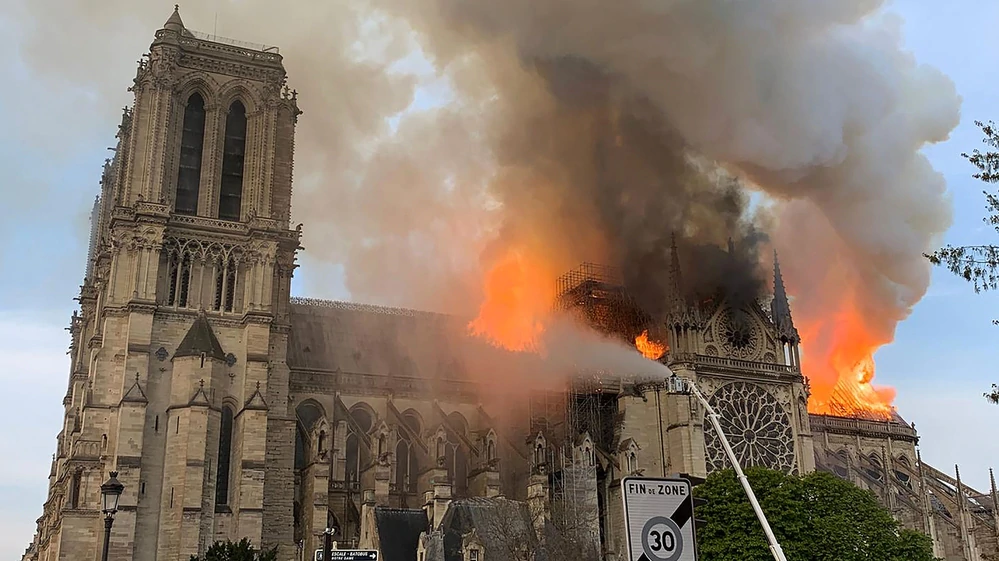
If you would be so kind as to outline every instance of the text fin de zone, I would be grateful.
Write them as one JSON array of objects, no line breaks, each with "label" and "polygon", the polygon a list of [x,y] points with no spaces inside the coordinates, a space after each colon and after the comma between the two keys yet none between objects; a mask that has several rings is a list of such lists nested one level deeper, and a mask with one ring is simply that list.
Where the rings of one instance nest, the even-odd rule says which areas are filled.
[{"label": "text fin de zone", "polygon": [[686,496],[687,490],[685,485],[675,484],[649,484],[628,482],[627,485],[627,491],[629,495],[663,495]]}]

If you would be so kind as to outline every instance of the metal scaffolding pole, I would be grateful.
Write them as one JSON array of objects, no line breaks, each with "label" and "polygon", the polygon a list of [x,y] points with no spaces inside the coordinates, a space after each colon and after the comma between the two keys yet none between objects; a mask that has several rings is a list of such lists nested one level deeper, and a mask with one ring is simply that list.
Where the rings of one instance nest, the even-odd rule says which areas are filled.
[{"label": "metal scaffolding pole", "polygon": [[767,538],[772,556],[777,561],[787,561],[782,549],[745,475],[720,425],[719,416],[693,381],[686,378],[679,377],[675,374],[666,381],[669,393],[692,393],[705,410],[706,414],[721,442],[725,452],[736,473],[737,477],[742,485]]}]

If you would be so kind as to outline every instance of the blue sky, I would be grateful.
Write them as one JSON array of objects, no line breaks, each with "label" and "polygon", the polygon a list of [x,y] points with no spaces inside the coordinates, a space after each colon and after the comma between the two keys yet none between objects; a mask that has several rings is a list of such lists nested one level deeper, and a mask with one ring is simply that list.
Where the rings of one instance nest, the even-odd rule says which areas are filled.
[{"label": "blue sky", "polygon": [[[102,99],[96,91],[25,66],[18,5],[0,5],[0,35],[7,56],[0,58],[0,82],[14,86],[0,90],[0,168],[5,172],[0,194],[0,207],[7,212],[0,226],[0,378],[6,401],[0,411],[0,424],[11,428],[0,434],[0,447],[17,460],[0,463],[0,558],[18,557],[31,537],[45,497],[49,465],[62,415],[61,401],[66,389],[68,334],[65,330],[84,271],[89,209],[97,190],[102,162],[114,140],[119,102]],[[989,322],[999,314],[996,295],[975,295],[970,286],[942,271],[936,271],[930,292],[898,330],[896,342],[877,353],[878,380],[897,387],[899,411],[920,429],[924,459],[947,472],[960,462],[965,480],[982,489],[988,485],[987,468],[996,460],[999,444],[984,435],[999,419],[999,407],[990,406],[980,397],[993,381],[999,382],[999,346],[994,344],[999,329]],[[999,109],[992,103],[999,92],[999,38],[990,38],[999,20],[999,3],[965,0],[944,3],[927,0],[897,0],[890,7],[904,19],[906,43],[921,62],[940,68],[954,80],[964,100],[961,124],[948,142],[926,149],[935,166],[947,177],[954,203],[955,223],[946,240],[952,243],[988,243],[999,239],[981,220],[984,210],[982,185],[970,178],[971,168],[959,154],[981,145],[974,119],[999,118]],[[312,262],[306,253],[294,285],[297,294],[303,286],[342,286],[336,266]],[[169,9],[164,4],[163,18],[141,22],[142,43],[147,43]],[[118,69],[129,64],[142,53],[111,51]],[[132,75],[110,73],[119,83],[123,95]],[[350,297],[341,290],[329,288],[321,297]],[[427,104],[437,96],[424,93],[419,98]]]}]

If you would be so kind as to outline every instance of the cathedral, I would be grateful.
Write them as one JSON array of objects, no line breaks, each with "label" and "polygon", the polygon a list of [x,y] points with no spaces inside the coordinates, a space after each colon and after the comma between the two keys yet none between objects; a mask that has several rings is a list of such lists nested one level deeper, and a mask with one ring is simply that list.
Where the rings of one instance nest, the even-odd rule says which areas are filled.
[{"label": "cathedral", "polygon": [[[303,230],[290,224],[295,127],[301,114],[277,48],[242,43],[188,30],[176,10],[156,33],[133,81],[134,102],[122,115],[114,158],[106,163],[93,213],[89,255],[78,311],[73,314],[70,376],[43,511],[25,561],[100,559],[104,536],[100,486],[113,470],[125,488],[110,538],[110,561],[187,561],[219,540],[249,539],[257,546],[277,548],[279,561],[310,561],[330,526],[339,548],[377,549],[385,561],[440,561],[519,558],[510,549],[554,539],[608,561],[624,559],[624,528],[620,480],[627,475],[701,477],[728,466],[718,438],[692,397],[671,392],[664,381],[606,372],[579,376],[562,391],[540,390],[515,407],[492,407],[448,346],[460,344],[466,321],[436,313],[291,297],[290,287]],[[696,382],[717,409],[743,465],[767,466],[793,475],[825,470],[872,491],[903,525],[932,536],[936,556],[949,561],[996,559],[999,512],[995,482],[987,494],[962,484],[959,472],[940,471],[920,461],[916,428],[902,420],[808,414],[809,386],[799,367],[799,338],[776,262],[768,302],[736,303],[725,298],[691,304],[673,290],[665,319],[652,321],[629,298],[616,271],[587,263],[557,279],[555,307],[629,343],[649,332],[664,344],[659,361]],[[671,278],[682,275],[674,245]]]}]

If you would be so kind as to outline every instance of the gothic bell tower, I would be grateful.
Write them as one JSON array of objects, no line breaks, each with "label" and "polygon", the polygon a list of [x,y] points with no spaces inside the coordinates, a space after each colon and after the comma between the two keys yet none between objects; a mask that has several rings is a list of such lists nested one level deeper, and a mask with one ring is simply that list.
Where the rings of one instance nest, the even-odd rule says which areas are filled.
[{"label": "gothic bell tower", "polygon": [[100,482],[114,469],[125,488],[111,541],[111,557],[145,561],[189,559],[220,539],[250,538],[257,546],[279,546],[279,559],[292,560],[294,414],[288,415],[287,318],[291,280],[302,230],[289,228],[295,126],[299,113],[296,93],[289,90],[279,49],[209,36],[186,28],[176,7],[139,63],[131,89],[135,103],[123,113],[114,159],[105,165],[101,194],[93,216],[91,251],[81,298],[81,314],[73,319],[73,370],[66,400],[66,417],[50,479],[50,496],[39,524],[39,546],[53,559],[98,558],[103,525],[98,506]]}]

